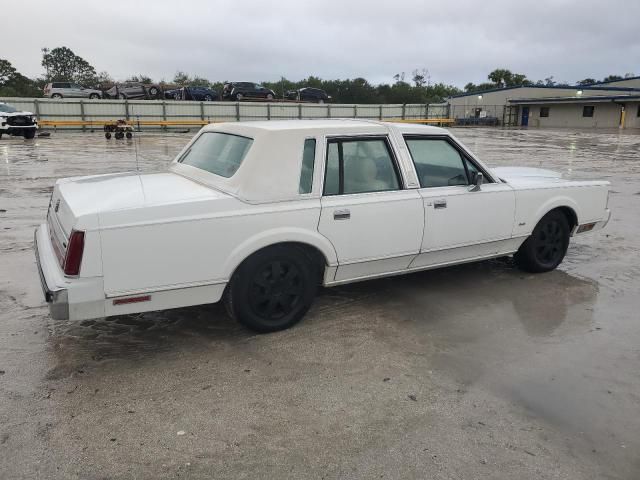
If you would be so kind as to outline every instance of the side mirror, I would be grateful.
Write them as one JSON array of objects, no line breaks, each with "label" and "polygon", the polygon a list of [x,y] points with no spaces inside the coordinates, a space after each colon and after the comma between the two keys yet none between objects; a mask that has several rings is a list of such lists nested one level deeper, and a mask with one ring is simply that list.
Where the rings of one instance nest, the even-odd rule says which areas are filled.
[{"label": "side mirror", "polygon": [[473,184],[469,186],[469,191],[471,192],[480,191],[483,183],[484,177],[482,172],[479,172],[475,173],[472,179],[473,180]]}]

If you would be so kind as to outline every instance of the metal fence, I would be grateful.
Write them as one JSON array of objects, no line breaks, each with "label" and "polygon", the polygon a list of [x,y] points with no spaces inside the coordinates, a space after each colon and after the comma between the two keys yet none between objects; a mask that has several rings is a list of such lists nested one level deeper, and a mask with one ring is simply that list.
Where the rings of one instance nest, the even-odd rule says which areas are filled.
[{"label": "metal fence", "polygon": [[275,102],[206,102],[159,100],[103,100],[27,98],[4,98],[0,100],[11,104],[19,109],[34,112],[45,125],[58,122],[57,126],[70,126],[74,122],[99,124],[103,122],[125,119],[142,127],[163,127],[229,121],[292,119],[336,118],[355,118],[384,120],[401,119],[405,120],[449,118],[447,106],[443,104],[322,104]]}]

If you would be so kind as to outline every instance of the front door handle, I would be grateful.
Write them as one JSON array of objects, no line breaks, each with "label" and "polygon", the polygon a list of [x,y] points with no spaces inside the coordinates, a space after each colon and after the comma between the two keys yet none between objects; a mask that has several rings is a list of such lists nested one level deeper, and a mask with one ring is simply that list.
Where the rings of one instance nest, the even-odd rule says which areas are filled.
[{"label": "front door handle", "polygon": [[334,220],[345,220],[350,219],[350,210],[348,209],[345,209],[341,210],[335,210],[333,214]]},{"label": "front door handle", "polygon": [[437,199],[439,200],[434,200],[433,207],[434,205],[434,209],[440,209],[445,208],[447,207],[447,203],[445,199]]}]

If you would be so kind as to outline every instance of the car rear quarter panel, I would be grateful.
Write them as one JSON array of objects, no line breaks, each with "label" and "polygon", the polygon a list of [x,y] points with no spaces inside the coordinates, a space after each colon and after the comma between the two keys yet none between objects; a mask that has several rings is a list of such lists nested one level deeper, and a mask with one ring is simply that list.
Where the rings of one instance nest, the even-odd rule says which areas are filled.
[{"label": "car rear quarter panel", "polygon": [[[101,216],[101,235],[105,291],[107,295],[219,283],[226,283],[241,262],[255,251],[276,243],[297,241],[314,246],[322,252],[329,263],[336,263],[335,251],[329,242],[317,232],[320,210],[319,198],[277,204],[249,205],[232,198],[222,201],[202,202],[197,206],[191,205],[191,215],[185,214],[188,208],[177,206],[150,207],[133,212],[111,212]],[[164,218],[152,221],[148,218],[158,218],[157,212],[150,212],[154,207],[163,209]]]},{"label": "car rear quarter panel", "polygon": [[539,185],[515,185],[516,195],[516,212],[513,236],[528,235],[543,216],[553,209],[561,207],[568,207],[575,213],[579,224],[600,221],[606,217],[606,206],[609,187],[609,182],[559,182],[543,187]]}]

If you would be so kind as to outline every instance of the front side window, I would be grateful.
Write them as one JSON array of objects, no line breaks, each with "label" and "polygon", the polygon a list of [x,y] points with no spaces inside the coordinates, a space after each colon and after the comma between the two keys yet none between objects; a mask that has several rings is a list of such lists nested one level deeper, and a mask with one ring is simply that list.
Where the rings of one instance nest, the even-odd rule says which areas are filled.
[{"label": "front side window", "polygon": [[424,188],[469,185],[479,171],[477,167],[463,156],[457,149],[444,139],[411,138],[407,138],[406,142],[415,166],[421,187]]},{"label": "front side window", "polygon": [[195,141],[179,160],[180,163],[202,169],[214,174],[228,178],[235,174],[245,157],[252,144],[253,140],[249,138],[236,135],[218,132],[203,132]]},{"label": "front side window", "polygon": [[350,139],[330,140],[328,145],[325,178],[324,195],[367,193],[395,190],[401,189],[397,171],[386,140],[382,138],[367,138],[365,139]]},{"label": "front side window", "polygon": [[584,106],[583,109],[583,117],[593,117],[595,107],[593,106]]},{"label": "front side window", "polygon": [[312,189],[315,156],[316,144],[316,139],[306,139],[304,143],[302,165],[299,186],[299,194],[306,194],[311,193]]}]

